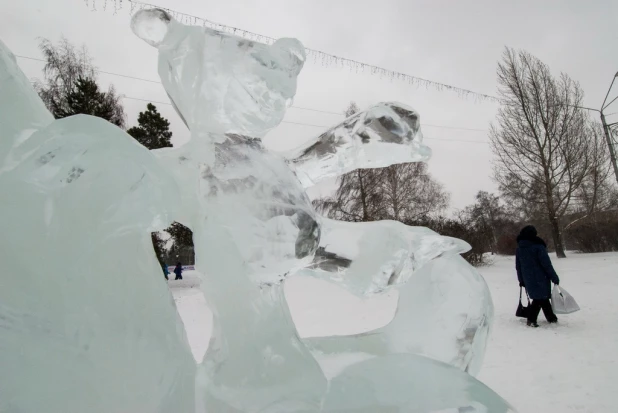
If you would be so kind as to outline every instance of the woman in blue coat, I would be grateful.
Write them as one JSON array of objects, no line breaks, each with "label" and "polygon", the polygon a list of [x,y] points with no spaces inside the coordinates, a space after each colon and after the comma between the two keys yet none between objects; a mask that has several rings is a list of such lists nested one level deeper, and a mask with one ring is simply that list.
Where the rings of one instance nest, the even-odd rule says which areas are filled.
[{"label": "woman in blue coat", "polygon": [[537,320],[540,309],[543,309],[545,317],[549,323],[553,323],[557,322],[557,318],[552,309],[550,301],[551,293],[551,282],[559,285],[559,278],[553,267],[547,251],[545,242],[537,235],[537,230],[532,226],[526,226],[521,231],[517,238],[518,247],[516,253],[516,267],[518,279],[521,287],[526,288],[529,296],[532,300],[529,310],[527,326],[538,327]]}]

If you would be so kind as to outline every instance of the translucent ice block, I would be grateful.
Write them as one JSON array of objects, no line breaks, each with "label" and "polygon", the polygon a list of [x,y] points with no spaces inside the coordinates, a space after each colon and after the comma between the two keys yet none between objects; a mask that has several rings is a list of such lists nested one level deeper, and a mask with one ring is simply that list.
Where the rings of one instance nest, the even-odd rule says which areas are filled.
[{"label": "translucent ice block", "polygon": [[308,187],[324,179],[339,176],[359,168],[379,168],[401,163],[425,161],[431,156],[431,150],[422,143],[423,137],[420,128],[420,119],[418,113],[404,104],[392,102],[378,104],[351,116],[338,125],[328,130],[317,138],[286,154],[303,186]]}]

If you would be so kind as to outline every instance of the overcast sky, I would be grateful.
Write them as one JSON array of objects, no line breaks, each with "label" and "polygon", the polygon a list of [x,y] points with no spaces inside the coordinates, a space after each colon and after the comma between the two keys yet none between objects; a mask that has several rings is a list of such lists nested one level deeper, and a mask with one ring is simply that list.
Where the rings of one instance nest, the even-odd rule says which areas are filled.
[{"label": "overcast sky", "polygon": [[[273,37],[296,37],[310,48],[487,94],[496,94],[496,66],[505,46],[527,50],[548,64],[555,74],[565,72],[580,83],[586,94],[584,101],[588,106],[599,107],[613,76],[618,70],[618,0],[559,1],[547,0],[499,1],[383,0],[379,2],[358,0],[149,0],[157,5]],[[477,190],[497,190],[491,178],[491,153],[487,144],[487,127],[493,119],[498,104],[462,99],[449,92],[418,88],[402,83],[309,61],[301,73],[295,106],[341,113],[351,100],[363,108],[380,101],[400,101],[413,107],[420,113],[426,142],[434,151],[429,170],[452,195],[452,206],[459,209],[472,202]],[[0,0],[0,38],[15,54],[41,58],[37,39],[42,37],[57,41],[63,34],[70,42],[86,45],[99,70],[156,80],[156,51],[134,36],[129,27],[128,2],[123,0],[124,9],[113,14],[114,0],[107,0],[107,11],[102,11],[106,0],[96,0],[96,12],[82,0]],[[286,121],[317,125],[311,126],[284,123],[265,137],[266,145],[286,150],[342,120],[343,115],[312,112],[293,108],[286,114]],[[169,102],[161,85],[101,74],[98,79],[105,86],[112,82],[119,92],[129,97]],[[171,121],[176,145],[188,140],[188,132],[171,106],[158,104],[159,111]],[[124,99],[129,125],[135,124],[138,112],[145,109],[146,102]],[[42,63],[17,59],[28,77],[41,77]],[[610,119],[618,122],[618,114]],[[320,189],[327,192],[328,184]]]}]

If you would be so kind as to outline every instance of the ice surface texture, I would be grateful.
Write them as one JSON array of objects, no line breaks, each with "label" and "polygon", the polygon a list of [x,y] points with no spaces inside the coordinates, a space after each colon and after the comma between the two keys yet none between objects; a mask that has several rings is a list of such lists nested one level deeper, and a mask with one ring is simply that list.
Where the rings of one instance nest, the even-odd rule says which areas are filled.
[{"label": "ice surface texture", "polygon": [[[468,248],[467,243],[395,222],[351,224],[321,219],[312,208],[302,186],[361,167],[374,167],[426,159],[430,152],[422,143],[418,114],[401,104],[383,103],[357,115],[284,158],[266,151],[259,138],[280,122],[296,91],[296,80],[306,56],[298,40],[282,39],[269,46],[205,28],[183,26],[161,10],[144,10],[135,15],[131,26],[136,34],[159,50],[159,73],[172,102],[191,131],[192,140],[183,147],[148,152],[118,127],[84,115],[53,121],[6,47],[0,46],[0,190],[9,195],[0,214],[0,258],[5,266],[0,280],[0,411],[25,413],[120,412],[299,412],[452,411],[508,412],[509,405],[471,376],[481,364],[493,308],[484,281],[458,254]],[[302,271],[340,284],[355,294],[368,295],[398,287],[400,298],[397,316],[388,326],[360,336],[299,339],[282,290],[286,276]],[[203,362],[196,364],[150,244],[149,232],[165,228],[174,219],[193,228],[197,269],[203,274],[202,288],[214,317],[212,338]],[[326,376],[327,363],[337,362],[340,371]]]},{"label": "ice surface texture", "polygon": [[161,271],[152,251],[149,231],[165,228],[175,206],[169,201],[174,195],[175,185],[169,174],[160,168],[154,156],[113,125],[98,118],[82,115],[55,121],[43,105],[5,46],[0,41],[0,189],[4,195],[0,215],[0,258],[4,266],[0,284],[0,412],[58,412],[193,412],[195,365],[178,315],[165,285],[152,277]]},{"label": "ice surface texture", "polygon": [[318,137],[314,140],[308,142],[306,147],[301,147],[284,155],[291,160],[297,175],[303,185],[308,187],[324,179],[341,175],[359,168],[380,168],[399,163],[427,161],[432,153],[429,148],[422,144],[422,137],[419,116],[414,110],[400,103],[380,103],[362,112],[356,113]]}]

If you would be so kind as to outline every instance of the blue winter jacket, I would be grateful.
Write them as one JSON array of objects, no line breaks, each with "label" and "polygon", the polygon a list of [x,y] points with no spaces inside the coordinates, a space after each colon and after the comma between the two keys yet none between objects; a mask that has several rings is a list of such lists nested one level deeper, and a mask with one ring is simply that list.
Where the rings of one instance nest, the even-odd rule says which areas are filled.
[{"label": "blue winter jacket", "polygon": [[519,282],[524,284],[530,298],[535,299],[549,299],[551,296],[551,282],[559,284],[559,278],[553,267],[545,246],[539,243],[528,240],[519,240],[516,255],[516,268]]}]

